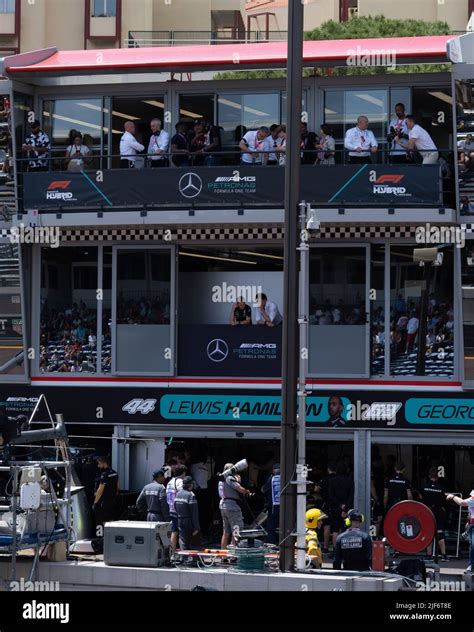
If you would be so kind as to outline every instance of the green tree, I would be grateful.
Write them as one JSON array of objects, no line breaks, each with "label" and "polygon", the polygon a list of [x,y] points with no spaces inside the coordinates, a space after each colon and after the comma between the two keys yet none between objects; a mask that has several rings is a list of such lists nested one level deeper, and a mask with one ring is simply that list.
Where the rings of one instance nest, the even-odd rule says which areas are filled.
[{"label": "green tree", "polygon": [[[405,19],[388,19],[381,15],[365,17],[357,17],[345,22],[327,21],[317,28],[305,33],[305,40],[327,40],[405,37],[437,35],[446,35],[450,33],[450,26],[445,22],[426,22],[421,20]],[[418,64],[416,65],[398,65],[393,68],[385,67],[361,67],[347,66],[328,69],[315,67],[311,69],[306,68],[303,72],[305,76],[316,74],[347,75],[367,75],[376,74],[437,72],[449,70],[449,64]],[[251,79],[282,78],[286,76],[286,70],[275,70],[263,71],[233,71],[218,73],[213,77],[217,79]]]}]

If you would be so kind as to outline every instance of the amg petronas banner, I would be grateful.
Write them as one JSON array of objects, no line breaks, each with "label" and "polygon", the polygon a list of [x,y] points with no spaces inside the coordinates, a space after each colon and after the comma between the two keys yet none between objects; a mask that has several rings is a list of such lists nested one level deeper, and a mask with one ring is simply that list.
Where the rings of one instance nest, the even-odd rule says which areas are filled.
[{"label": "amg petronas banner", "polygon": [[[194,167],[151,169],[136,169],[72,172],[25,173],[23,210],[73,210],[77,208],[139,208],[146,205],[188,209],[197,206],[269,206],[282,207],[284,196],[284,182],[282,167],[232,166],[228,167]],[[312,204],[370,206],[396,206],[441,205],[440,168],[436,165],[365,165],[302,166],[301,187],[301,198]]]}]

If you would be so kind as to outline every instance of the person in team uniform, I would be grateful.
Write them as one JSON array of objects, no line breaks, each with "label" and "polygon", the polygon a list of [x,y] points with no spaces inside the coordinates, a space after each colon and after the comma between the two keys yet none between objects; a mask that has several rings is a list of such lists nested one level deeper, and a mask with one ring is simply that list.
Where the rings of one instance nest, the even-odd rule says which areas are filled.
[{"label": "person in team uniform", "polygon": [[384,507],[386,512],[394,505],[399,502],[406,500],[413,500],[413,498],[410,481],[404,476],[405,466],[402,462],[397,462],[395,465],[395,476],[386,479],[384,490]]},{"label": "person in team uniform", "polygon": [[268,516],[266,525],[266,529],[268,536],[268,542],[272,544],[276,544],[276,531],[279,523],[280,509],[280,487],[281,483],[280,470],[280,464],[273,464],[273,472],[262,487],[261,490],[265,497],[268,511]]},{"label": "person in team uniform", "polygon": [[169,510],[169,513],[172,525],[171,532],[171,547],[173,552],[175,552],[178,545],[179,534],[178,521],[178,517],[175,506],[175,501],[177,493],[183,488],[183,480],[187,472],[186,466],[182,464],[179,464],[173,467],[173,476],[166,486],[166,493]]},{"label": "person in team uniform", "polygon": [[354,483],[352,479],[348,474],[348,469],[345,462],[341,461],[337,464],[336,471],[336,475],[329,479],[327,492],[328,498],[328,516],[333,542],[333,546],[335,547],[338,534],[344,529],[344,518],[349,508],[353,505],[354,495]]},{"label": "person in team uniform", "polygon": [[[428,478],[421,490],[421,501],[430,508],[434,515],[436,520],[436,535],[437,541],[442,557],[442,561],[447,561],[445,536],[446,518],[446,510],[445,506],[446,492],[445,486],[438,476],[438,468],[432,467],[429,471]],[[431,546],[428,549],[429,554],[434,553]]]},{"label": "person in team uniform", "polygon": [[101,472],[98,481],[98,486],[94,497],[93,510],[96,522],[96,526],[102,525],[106,522],[113,520],[115,516],[116,501],[119,490],[119,481],[117,472],[110,467],[110,458],[107,456],[102,456],[97,459],[97,466]]},{"label": "person in team uniform", "polygon": [[182,488],[177,494],[175,500],[175,508],[178,520],[179,540],[179,549],[186,550],[190,548],[192,538],[198,535],[200,531],[199,514],[198,505],[196,497],[192,490],[193,488],[193,480],[191,476],[186,476],[182,482]]},{"label": "person in team uniform", "polygon": [[136,506],[139,511],[147,513],[147,521],[154,522],[165,522],[169,520],[169,509],[166,494],[166,490],[163,484],[159,481],[164,480],[164,470],[160,470],[153,472],[153,481],[145,486],[137,499]]},{"label": "person in team uniform", "polygon": [[240,142],[239,147],[242,153],[241,158],[242,165],[266,165],[268,161],[268,157],[272,152],[274,146],[270,136],[270,131],[268,127],[262,126],[257,130],[247,132],[242,138]]},{"label": "person in team uniform", "polygon": [[349,164],[367,164],[372,162],[371,155],[376,154],[378,147],[377,141],[372,131],[368,129],[369,122],[366,116],[362,115],[358,117],[356,126],[347,130],[345,135],[344,146],[348,153]]},{"label": "person in team uniform", "polygon": [[243,297],[239,297],[237,302],[232,306],[230,317],[230,325],[235,326],[248,325],[252,325],[252,311],[250,306],[245,302]]},{"label": "person in team uniform", "polygon": [[338,536],[336,543],[333,568],[337,570],[341,569],[355,571],[367,571],[371,569],[372,559],[372,542],[370,536],[359,528],[364,520],[364,515],[352,508],[348,513],[346,520],[346,524],[349,528]]}]

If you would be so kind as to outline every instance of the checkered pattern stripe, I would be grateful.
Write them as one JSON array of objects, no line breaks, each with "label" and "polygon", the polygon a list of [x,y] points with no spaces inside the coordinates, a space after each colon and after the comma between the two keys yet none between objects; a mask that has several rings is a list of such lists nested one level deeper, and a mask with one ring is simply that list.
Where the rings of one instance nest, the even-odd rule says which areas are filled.
[{"label": "checkered pattern stripe", "polygon": [[[274,226],[197,226],[187,227],[135,228],[131,227],[109,228],[61,228],[61,241],[145,241],[161,240],[201,241],[253,240],[262,241],[283,239],[284,231],[282,227]],[[408,226],[323,226],[317,235],[318,239],[353,239],[414,238],[416,227]],[[312,237],[317,238],[315,233]]]}]

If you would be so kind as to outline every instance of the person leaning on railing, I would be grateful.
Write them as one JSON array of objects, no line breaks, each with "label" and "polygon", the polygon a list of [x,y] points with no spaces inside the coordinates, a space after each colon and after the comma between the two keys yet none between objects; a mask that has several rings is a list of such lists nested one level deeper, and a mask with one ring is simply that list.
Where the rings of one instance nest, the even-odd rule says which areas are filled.
[{"label": "person leaning on railing", "polygon": [[416,123],[416,118],[412,115],[406,115],[406,125],[409,131],[408,132],[409,140],[405,140],[398,135],[393,140],[408,151],[417,151],[421,152],[423,164],[434,164],[438,162],[439,154],[436,146],[430,135],[426,130]]}]

